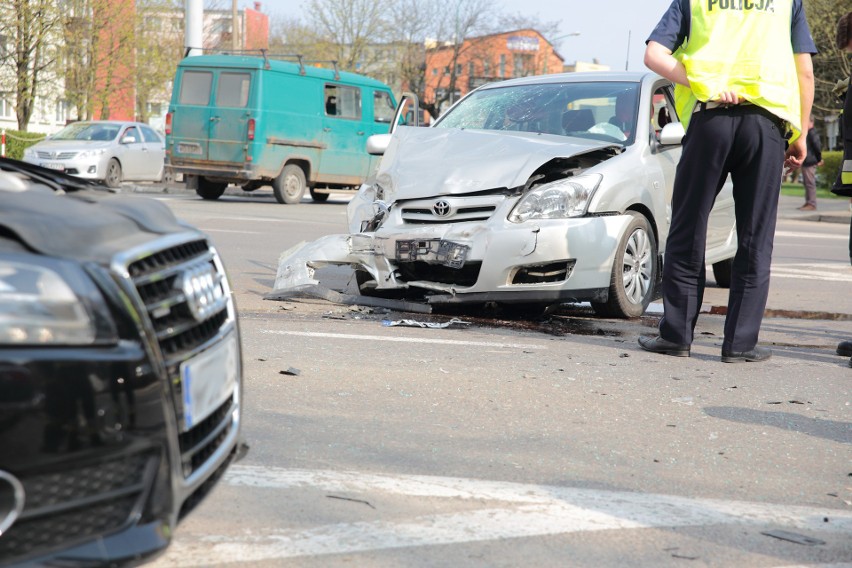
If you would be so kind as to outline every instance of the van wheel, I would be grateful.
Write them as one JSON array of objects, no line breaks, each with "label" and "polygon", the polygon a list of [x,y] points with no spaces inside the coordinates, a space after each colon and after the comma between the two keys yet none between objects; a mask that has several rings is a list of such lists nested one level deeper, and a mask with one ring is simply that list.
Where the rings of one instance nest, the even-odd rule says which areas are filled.
[{"label": "van wheel", "polygon": [[730,288],[733,259],[727,259],[713,264],[712,267],[715,280],[717,285],[721,288]]},{"label": "van wheel", "polygon": [[274,195],[277,201],[282,204],[295,204],[300,202],[305,191],[306,187],[306,179],[303,170],[298,166],[294,164],[288,164],[284,168],[279,176],[274,179],[272,184]]},{"label": "van wheel", "polygon": [[310,193],[312,200],[319,203],[326,202],[329,198],[329,193],[320,193],[315,191],[314,188],[310,188]]},{"label": "van wheel", "polygon": [[202,176],[198,176],[196,192],[203,200],[216,200],[223,194],[227,186],[227,183],[221,182],[213,182]]},{"label": "van wheel", "polygon": [[122,169],[120,163],[114,158],[108,162],[104,183],[108,188],[118,188],[122,180]]},{"label": "van wheel", "polygon": [[634,212],[628,212],[633,218],[627,227],[620,241],[616,252],[611,275],[611,280],[607,302],[591,302],[596,314],[605,317],[630,318],[642,316],[650,303],[654,292],[657,273],[657,245],[648,220],[643,216]]}]

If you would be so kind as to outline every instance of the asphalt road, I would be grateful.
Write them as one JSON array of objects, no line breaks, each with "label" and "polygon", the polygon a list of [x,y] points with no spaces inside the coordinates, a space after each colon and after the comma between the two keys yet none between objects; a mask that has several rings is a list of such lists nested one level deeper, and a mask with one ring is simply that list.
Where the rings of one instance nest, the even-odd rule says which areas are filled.
[{"label": "asphalt road", "polygon": [[[852,567],[852,368],[833,352],[837,341],[852,334],[852,302],[847,301],[852,272],[847,255],[848,224],[817,222],[794,211],[799,201],[784,200],[779,222],[769,307],[774,311],[764,324],[761,342],[773,346],[774,359],[762,364],[726,365],[719,362],[723,318],[711,313],[702,314],[692,358],[673,358],[644,353],[635,345],[638,335],[655,331],[656,315],[630,321],[596,319],[582,306],[567,307],[539,321],[508,320],[477,313],[426,316],[342,306],[311,298],[280,302],[262,299],[272,287],[279,253],[300,242],[345,230],[345,200],[334,197],[326,204],[276,205],[267,192],[206,202],[184,194],[160,194],[178,215],[206,231],[218,246],[228,268],[239,306],[245,373],[245,437],[251,449],[203,504],[178,527],[172,548],[151,566],[577,566]],[[383,325],[381,320],[448,322],[453,316],[469,322],[440,329]],[[354,291],[350,270],[328,268],[323,275],[338,289]],[[709,287],[705,310],[725,304],[725,290]]]}]

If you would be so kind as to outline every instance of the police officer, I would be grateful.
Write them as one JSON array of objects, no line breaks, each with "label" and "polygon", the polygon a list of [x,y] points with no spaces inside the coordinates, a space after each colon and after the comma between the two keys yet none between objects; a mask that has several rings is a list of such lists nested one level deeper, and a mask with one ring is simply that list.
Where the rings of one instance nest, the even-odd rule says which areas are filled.
[{"label": "police officer", "polygon": [[768,294],[771,256],[783,167],[800,168],[806,154],[804,131],[809,121],[814,84],[811,56],[816,50],[800,0],[674,0],[647,41],[645,65],[675,83],[675,105],[687,132],[683,142],[683,154],[676,171],[672,204],[672,220],[665,253],[662,286],[664,312],[657,337],[639,337],[640,347],[652,352],[688,357],[704,292],[705,276],[705,244],[709,212],[729,173],[732,178],[738,241],[738,249],[733,263],[721,361],[730,363],[764,361],[772,355],[770,349],[756,345]]}]

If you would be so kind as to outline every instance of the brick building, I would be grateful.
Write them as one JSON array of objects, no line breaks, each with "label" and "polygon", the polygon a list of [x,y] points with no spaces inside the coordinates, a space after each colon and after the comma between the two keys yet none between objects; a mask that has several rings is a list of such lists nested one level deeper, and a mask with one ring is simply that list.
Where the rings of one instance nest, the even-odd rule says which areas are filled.
[{"label": "brick building", "polygon": [[445,44],[426,45],[425,78],[424,101],[431,102],[449,96],[441,105],[442,111],[470,91],[486,83],[512,78],[563,72],[564,59],[543,35],[533,29],[522,29],[465,39],[461,45]]}]

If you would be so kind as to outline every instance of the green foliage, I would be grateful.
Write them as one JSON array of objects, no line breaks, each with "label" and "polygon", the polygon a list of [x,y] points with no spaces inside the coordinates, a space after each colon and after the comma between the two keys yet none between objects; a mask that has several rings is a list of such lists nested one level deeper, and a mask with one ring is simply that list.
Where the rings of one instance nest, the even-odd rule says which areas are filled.
[{"label": "green foliage", "polygon": [[822,153],[823,165],[818,168],[818,179],[820,187],[830,188],[836,179],[841,167],[843,156],[843,152],[839,151],[828,151]]},{"label": "green foliage", "polygon": [[45,138],[44,134],[13,130],[6,130],[6,157],[21,160],[24,150]]},{"label": "green foliage", "polygon": [[850,73],[850,66],[849,61],[844,51],[835,45],[837,23],[841,16],[852,10],[852,0],[805,0],[804,4],[808,21],[818,52],[813,58],[815,85],[814,113],[817,118],[821,118],[825,113],[836,113],[842,104],[831,94],[831,90],[838,80],[848,77]]}]

